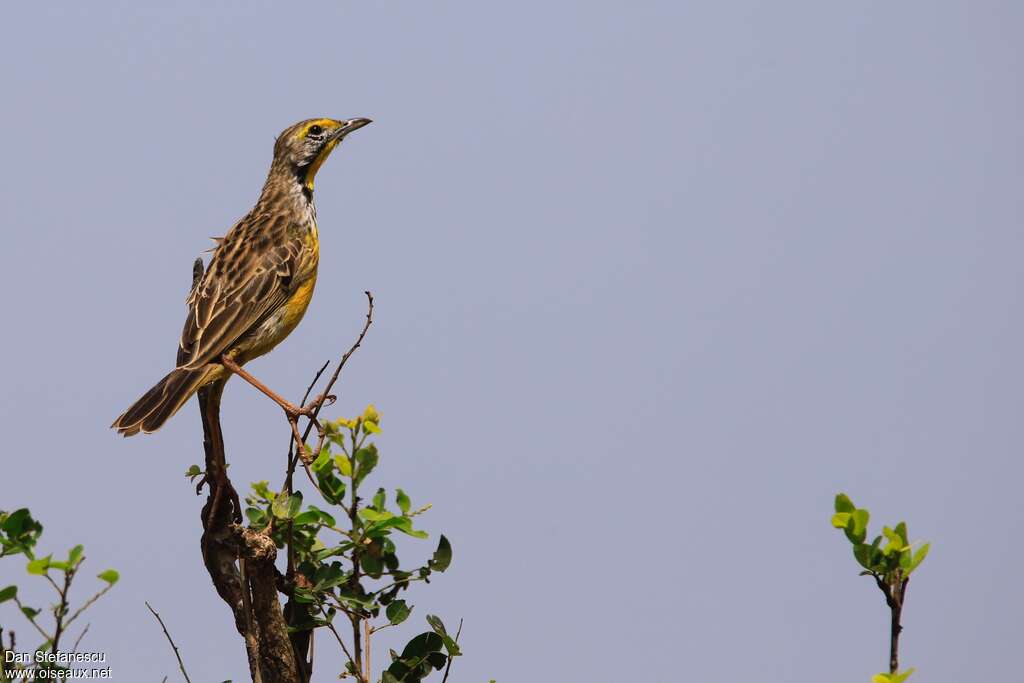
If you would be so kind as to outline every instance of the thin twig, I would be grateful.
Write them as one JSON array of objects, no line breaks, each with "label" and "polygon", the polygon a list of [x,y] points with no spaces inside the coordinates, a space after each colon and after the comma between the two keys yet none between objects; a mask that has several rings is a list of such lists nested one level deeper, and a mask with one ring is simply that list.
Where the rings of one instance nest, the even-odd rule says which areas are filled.
[{"label": "thin twig", "polygon": [[422,577],[415,576],[411,576],[394,582],[367,594],[369,596],[374,596],[385,592],[397,586],[404,586],[416,582],[426,580]]},{"label": "thin twig", "polygon": [[335,636],[343,651],[350,661],[354,661],[351,654],[340,635],[334,626],[332,621],[327,619],[327,615],[322,605],[320,607],[321,613],[324,617],[329,629]]},{"label": "thin twig", "polygon": [[901,616],[907,587],[909,579],[897,575],[895,583],[889,583],[888,578],[872,571],[871,575],[883,594],[890,609],[890,656],[889,663],[890,673],[896,673],[899,667],[898,660],[899,638],[903,628],[901,624]]},{"label": "thin twig", "polygon": [[323,492],[318,485],[312,473],[310,468],[310,464],[304,460],[301,461],[305,472],[311,484],[317,492],[324,496]]},{"label": "thin twig", "polygon": [[39,633],[42,635],[46,642],[52,642],[52,637],[44,631],[40,625],[35,621],[34,617],[30,616],[26,611],[26,609],[17,596],[14,596],[14,600],[19,609]]},{"label": "thin twig", "polygon": [[371,633],[370,624],[368,619],[363,619],[365,647],[365,663],[364,674],[367,681],[371,680],[372,675],[371,662]]},{"label": "thin twig", "polygon": [[179,667],[186,682],[191,683],[191,681],[186,671],[181,657],[178,648],[171,637],[161,617],[147,601],[145,604],[150,611],[158,621],[162,628],[165,635],[173,650],[179,664]]},{"label": "thin twig", "polygon": [[88,631],[92,623],[87,624],[75,641],[73,645],[72,652],[77,652],[80,643]]},{"label": "thin twig", "polygon": [[57,607],[55,613],[55,620],[56,622],[54,636],[51,649],[51,653],[56,654],[58,650],[60,640],[65,628],[71,621],[65,621],[68,608],[68,593],[76,572],[75,567],[69,567],[64,573],[63,589],[59,590],[60,598],[60,603]]},{"label": "thin twig", "polygon": [[[449,655],[442,683],[447,683],[449,675],[450,670],[453,662],[454,657]],[[457,645],[460,635],[463,624],[463,619],[460,618],[458,629],[454,639]]]},{"label": "thin twig", "polygon": [[112,588],[114,584],[108,584],[85,602],[79,609],[77,609],[67,621],[65,627],[69,626],[76,618],[97,601]]},{"label": "thin twig", "polygon": [[[349,514],[353,538],[359,526],[358,510],[359,506],[357,469],[358,465],[353,457],[352,473],[351,500]],[[359,626],[359,618],[358,613],[350,616],[353,633],[356,672],[358,680],[365,681],[369,680],[367,672],[362,671],[361,652],[361,634]],[[351,560],[352,566],[352,571],[348,584],[353,588],[360,588],[360,549],[358,543],[352,550]],[[353,455],[359,450],[353,433]],[[370,310],[372,313],[372,296],[370,302]]]},{"label": "thin twig", "polygon": [[[293,439],[289,437],[288,464],[285,483],[282,488],[291,494],[292,478],[297,460],[295,453],[295,444]],[[306,403],[312,390],[328,366],[331,360],[327,360],[316,373],[312,381],[308,386],[302,398],[302,406]]]},{"label": "thin twig", "polygon": [[[372,317],[374,309],[374,299],[371,291],[365,291],[368,303],[368,309],[366,315],[366,321],[354,344],[341,357],[333,373],[324,390],[313,407],[310,421],[303,435],[303,442],[308,438],[314,425],[318,425],[317,418],[322,407],[345,365],[348,360],[361,345],[373,321]],[[325,433],[322,427],[319,427],[319,441],[314,452],[318,455],[322,448],[325,438]]]}]

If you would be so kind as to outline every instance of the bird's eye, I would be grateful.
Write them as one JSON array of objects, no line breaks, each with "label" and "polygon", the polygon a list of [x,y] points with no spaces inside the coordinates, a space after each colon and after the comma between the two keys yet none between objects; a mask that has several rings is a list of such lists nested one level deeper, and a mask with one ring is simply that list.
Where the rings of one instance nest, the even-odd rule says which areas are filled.
[{"label": "bird's eye", "polygon": [[308,129],[308,134],[312,136],[318,136],[324,131],[320,125],[313,125]]}]

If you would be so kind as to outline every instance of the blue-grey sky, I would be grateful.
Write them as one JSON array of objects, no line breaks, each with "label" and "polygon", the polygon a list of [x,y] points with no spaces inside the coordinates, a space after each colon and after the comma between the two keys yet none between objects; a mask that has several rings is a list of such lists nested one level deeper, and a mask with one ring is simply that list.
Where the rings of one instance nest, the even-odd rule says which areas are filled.
[{"label": "blue-grey sky", "polygon": [[[175,661],[144,600],[162,612],[196,681],[245,680],[243,647],[199,560],[200,504],[181,474],[202,457],[199,419],[192,403],[158,434],[123,441],[107,428],[114,417],[172,366],[193,259],[252,205],[264,178],[275,133],[301,118],[367,116],[376,120],[336,152],[317,177],[322,271],[307,318],[287,342],[249,369],[296,399],[315,369],[348,345],[360,326],[366,288],[378,297],[377,323],[344,375],[336,414],[352,414],[373,400],[384,415],[379,483],[435,504],[422,525],[451,537],[456,558],[450,572],[410,593],[416,619],[398,636],[415,634],[426,612],[466,623],[453,681],[865,681],[887,665],[887,610],[871,580],[859,578],[845,540],[828,525],[833,494],[845,489],[881,523],[908,519],[912,538],[933,540],[933,552],[909,587],[902,653],[922,681],[1009,680],[1020,633],[1022,379],[1022,4],[1013,2],[336,2],[13,3],[0,10],[0,84],[5,162],[0,167],[0,223],[4,233],[2,375],[3,509],[29,505],[47,526],[42,547],[61,551],[82,541],[92,570],[115,566],[124,579],[94,611],[83,648],[107,650],[117,681],[175,680]],[[225,397],[224,426],[235,483],[278,478],[288,435],[279,410],[246,385],[233,381]],[[0,585],[16,578],[33,597],[18,560],[3,560]],[[6,603],[0,613],[29,646],[32,634]],[[319,670],[327,681],[338,658],[324,655]],[[408,544],[413,560],[433,546]],[[376,651],[399,641],[387,631]]]}]

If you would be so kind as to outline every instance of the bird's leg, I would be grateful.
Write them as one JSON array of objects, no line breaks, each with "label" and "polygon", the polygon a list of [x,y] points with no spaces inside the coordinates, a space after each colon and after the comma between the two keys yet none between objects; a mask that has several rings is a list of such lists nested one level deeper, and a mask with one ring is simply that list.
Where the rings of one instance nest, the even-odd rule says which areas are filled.
[{"label": "bird's leg", "polygon": [[290,418],[297,418],[303,415],[309,416],[311,411],[305,409],[294,405],[269,388],[225,354],[221,358],[221,362],[223,366],[249,383],[280,406]]},{"label": "bird's leg", "polygon": [[316,419],[315,414],[318,405],[329,399],[332,404],[336,397],[330,396],[319,396],[314,402],[301,407],[296,406],[273,391],[240,366],[235,360],[226,354],[221,357],[221,364],[231,372],[242,378],[280,406],[286,413],[298,451],[304,462],[310,460],[308,449],[305,445],[298,429],[298,420],[300,416],[305,416],[311,420],[318,430],[323,429]]}]

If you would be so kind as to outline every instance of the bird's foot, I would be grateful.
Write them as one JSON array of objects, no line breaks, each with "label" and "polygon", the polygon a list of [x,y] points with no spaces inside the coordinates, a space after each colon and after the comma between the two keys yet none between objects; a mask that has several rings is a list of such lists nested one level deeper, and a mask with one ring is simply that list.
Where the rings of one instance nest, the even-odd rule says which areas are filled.
[{"label": "bird's foot", "polygon": [[282,403],[282,407],[289,419],[296,419],[303,417],[314,419],[317,412],[321,407],[333,405],[337,399],[336,395],[328,394],[321,394],[305,405],[300,407],[286,401]]}]

